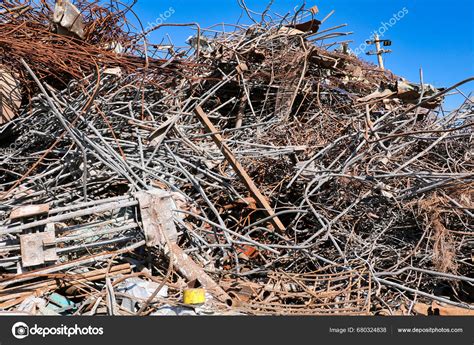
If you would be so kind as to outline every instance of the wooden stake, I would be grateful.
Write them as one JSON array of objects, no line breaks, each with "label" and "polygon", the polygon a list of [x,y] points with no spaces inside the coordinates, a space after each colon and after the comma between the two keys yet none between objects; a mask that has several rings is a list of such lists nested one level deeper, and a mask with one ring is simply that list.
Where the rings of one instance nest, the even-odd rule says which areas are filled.
[{"label": "wooden stake", "polygon": [[222,137],[212,123],[204,111],[200,106],[197,106],[194,111],[205,128],[212,136],[213,140],[227,160],[231,165],[251,194],[251,195],[257,202],[260,206],[264,208],[268,216],[272,217],[271,222],[280,234],[285,232],[285,227],[276,215],[265,197],[257,187],[251,178],[242,166],[237,160],[228,146],[223,141]]}]

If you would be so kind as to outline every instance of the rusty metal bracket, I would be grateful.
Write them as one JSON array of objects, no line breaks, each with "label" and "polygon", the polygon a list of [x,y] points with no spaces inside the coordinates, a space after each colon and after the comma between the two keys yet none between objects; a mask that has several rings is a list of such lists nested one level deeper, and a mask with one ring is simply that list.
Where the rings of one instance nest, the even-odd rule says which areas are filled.
[{"label": "rusty metal bracket", "polygon": [[57,257],[55,239],[55,234],[54,229],[39,233],[37,233],[20,235],[20,243],[22,262],[22,266],[26,268],[29,267],[41,265],[48,262],[54,262],[58,259]]},{"label": "rusty metal bracket", "polygon": [[163,245],[167,242],[163,237],[161,230],[169,240],[171,242],[176,242],[177,238],[177,232],[173,218],[173,211],[176,207],[171,194],[165,191],[157,189],[139,192],[134,194],[138,201],[144,230],[145,233],[146,245],[150,247],[159,245]]}]

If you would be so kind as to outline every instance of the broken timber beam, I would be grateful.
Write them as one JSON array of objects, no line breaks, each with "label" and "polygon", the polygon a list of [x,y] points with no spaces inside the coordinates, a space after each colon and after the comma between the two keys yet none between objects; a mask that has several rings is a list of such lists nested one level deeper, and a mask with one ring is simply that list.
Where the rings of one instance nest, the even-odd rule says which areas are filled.
[{"label": "broken timber beam", "polygon": [[175,268],[180,273],[189,281],[198,281],[201,285],[205,289],[218,300],[229,305],[232,303],[232,298],[204,271],[205,270],[196,263],[175,243],[170,243],[170,248],[168,248],[171,253],[168,254],[172,260]]},{"label": "broken timber beam", "polygon": [[40,215],[45,215],[49,213],[50,208],[49,204],[40,204],[38,205],[27,205],[19,207],[13,209],[10,215],[10,219],[12,220],[16,220],[24,218],[32,217]]},{"label": "broken timber beam", "polygon": [[211,135],[213,140],[227,160],[231,165],[251,194],[251,195],[257,202],[260,206],[264,208],[268,216],[272,217],[271,222],[276,229],[281,233],[285,232],[285,227],[276,215],[266,198],[260,191],[255,184],[242,165],[239,163],[230,149],[224,142],[222,137],[212,123],[204,111],[199,105],[194,110],[200,121],[205,128]]}]

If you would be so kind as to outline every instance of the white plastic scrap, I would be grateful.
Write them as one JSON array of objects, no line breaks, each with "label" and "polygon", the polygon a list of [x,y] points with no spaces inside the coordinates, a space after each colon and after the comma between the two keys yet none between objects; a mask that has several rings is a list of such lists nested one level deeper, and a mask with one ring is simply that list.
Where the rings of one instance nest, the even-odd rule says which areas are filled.
[{"label": "white plastic scrap", "polygon": [[[115,289],[119,292],[144,300],[148,299],[156,290],[160,284],[154,282],[148,281],[138,278],[128,278],[116,286],[118,287]],[[124,298],[122,301],[122,306],[127,309],[133,311],[136,303],[137,302],[130,299]],[[160,290],[156,296],[165,298],[168,297],[168,288],[165,284]]]},{"label": "white plastic scrap", "polygon": [[199,44],[199,50],[203,52],[207,52],[209,53],[213,51],[214,50],[212,45],[211,44],[206,38],[202,36],[198,39],[198,37],[194,36],[190,36],[186,41],[186,43],[196,50]]},{"label": "white plastic scrap", "polygon": [[164,305],[160,307],[157,310],[149,315],[153,316],[197,316],[198,314],[192,309],[180,306],[176,306]]},{"label": "white plastic scrap", "polygon": [[35,315],[54,316],[58,316],[59,314],[52,310],[47,307],[47,302],[45,299],[33,296],[30,296],[21,302],[16,311],[21,312],[27,313],[29,315]]}]

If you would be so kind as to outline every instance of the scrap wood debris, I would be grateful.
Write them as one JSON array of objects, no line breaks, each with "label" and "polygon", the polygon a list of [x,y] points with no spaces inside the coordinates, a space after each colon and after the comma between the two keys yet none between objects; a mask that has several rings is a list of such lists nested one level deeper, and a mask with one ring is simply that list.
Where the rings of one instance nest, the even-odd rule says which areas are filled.
[{"label": "scrap wood debris", "polygon": [[131,23],[132,7],[118,2],[14,1],[0,4],[0,310],[5,313],[45,315],[175,315],[217,314],[274,315],[302,314],[369,315],[421,314],[466,315],[473,311],[473,239],[473,99],[466,95],[464,104],[454,111],[443,110],[442,101],[473,77],[445,89],[410,82],[355,57],[349,52],[332,49],[348,34],[340,31],[345,25],[330,27],[314,7],[272,22],[267,13],[248,26],[238,25],[230,33],[190,26],[196,32],[185,47],[147,42],[152,29],[134,28]]}]

